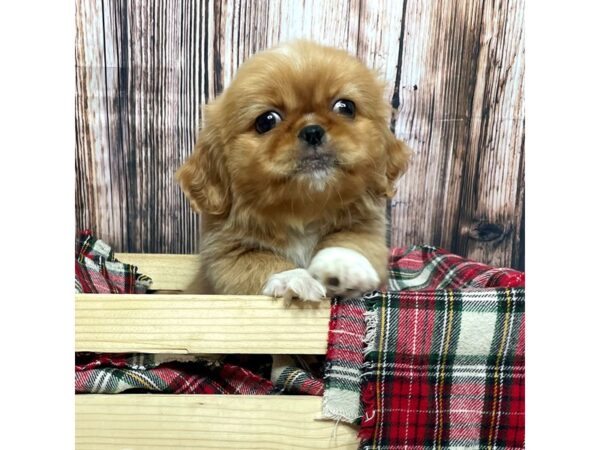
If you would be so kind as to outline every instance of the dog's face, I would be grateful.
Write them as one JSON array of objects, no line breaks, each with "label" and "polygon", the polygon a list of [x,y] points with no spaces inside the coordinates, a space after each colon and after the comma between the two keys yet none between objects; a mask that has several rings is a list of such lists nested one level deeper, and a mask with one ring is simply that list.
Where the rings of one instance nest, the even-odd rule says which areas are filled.
[{"label": "dog's face", "polygon": [[383,87],[374,74],[355,58],[342,51],[306,42],[295,43],[257,54],[242,65],[228,89],[205,109],[204,126],[199,137],[194,153],[178,172],[178,179],[195,208],[213,214],[225,214],[232,208],[248,207],[271,215],[290,214],[309,216],[325,208],[339,207],[370,191],[375,195],[392,195],[394,179],[407,167],[409,150],[389,132],[389,108],[383,98]]}]

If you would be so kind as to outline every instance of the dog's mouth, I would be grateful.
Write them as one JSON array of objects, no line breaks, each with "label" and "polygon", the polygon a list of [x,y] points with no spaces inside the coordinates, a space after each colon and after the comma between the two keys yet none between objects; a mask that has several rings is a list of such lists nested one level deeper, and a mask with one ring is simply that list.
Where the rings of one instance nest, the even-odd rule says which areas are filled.
[{"label": "dog's mouth", "polygon": [[296,178],[303,181],[304,185],[311,191],[323,192],[332,179],[332,172],[339,164],[333,152],[325,151],[310,150],[300,157],[297,162],[295,173]]},{"label": "dog's mouth", "polygon": [[301,156],[297,162],[296,171],[297,174],[308,174],[322,172],[326,172],[333,168],[337,165],[337,161],[333,153],[329,152],[323,152],[311,151],[306,154]]}]

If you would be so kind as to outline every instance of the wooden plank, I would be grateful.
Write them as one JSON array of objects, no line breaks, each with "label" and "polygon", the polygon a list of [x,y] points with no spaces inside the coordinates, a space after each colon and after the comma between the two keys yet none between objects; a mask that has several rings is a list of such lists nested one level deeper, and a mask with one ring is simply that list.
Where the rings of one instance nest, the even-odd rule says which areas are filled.
[{"label": "wooden plank", "polygon": [[391,102],[397,70],[397,58],[400,48],[400,37],[402,33],[404,2],[393,0],[383,0],[376,2],[365,0],[361,0],[359,9],[360,13],[358,31],[358,44],[357,55],[359,59],[369,67],[376,70],[382,80],[386,81],[386,98]]},{"label": "wooden plank", "polygon": [[215,42],[217,47],[215,53],[220,62],[217,74],[219,90],[229,85],[240,65],[253,54],[264,49],[298,38],[309,39],[328,45],[338,46],[356,54],[357,40],[357,32],[359,25],[359,0],[331,0],[325,3],[319,0],[307,0],[300,2],[293,0],[252,1],[248,0],[233,0],[215,3]]},{"label": "wooden plank", "polygon": [[457,215],[460,208],[460,189],[471,116],[474,81],[477,71],[477,60],[472,57],[478,53],[483,2],[443,0],[438,2],[407,2],[397,78],[394,96],[394,119],[396,135],[407,142],[414,151],[412,162],[406,175],[399,181],[397,193],[392,203],[392,243],[399,246],[424,243],[444,246],[452,250],[457,226]]},{"label": "wooden plank", "polygon": [[319,303],[305,302],[294,302],[287,308],[281,300],[263,296],[209,296],[187,295],[119,295],[77,294],[75,300],[75,351],[106,352],[142,352],[155,353],[290,354],[325,354],[326,350],[330,312],[330,303],[327,299]]},{"label": "wooden plank", "polygon": [[166,253],[190,253],[196,251],[199,229],[199,216],[193,212],[174,179],[173,174],[193,148],[196,133],[201,117],[201,106],[214,96],[214,71],[212,20],[213,0],[197,1],[176,0],[168,4],[152,1],[135,2],[78,0],[78,28],[77,65],[79,74],[77,96],[78,137],[77,146],[78,163],[76,199],[78,228],[91,228],[117,250]]},{"label": "wooden plank", "polygon": [[182,291],[187,288],[197,274],[200,269],[200,260],[198,255],[147,254],[137,253],[116,253],[115,256],[119,261],[137,266],[138,272],[151,277],[153,281],[151,288],[153,290],[165,290]]},{"label": "wooden plank", "polygon": [[474,88],[473,109],[462,184],[461,203],[459,211],[456,247],[460,253],[495,266],[509,266],[513,263],[516,267],[524,268],[524,256],[520,249],[524,246],[522,228],[524,224],[524,116],[523,85],[525,64],[523,27],[524,15],[524,0],[517,0],[512,2],[485,3],[482,25],[476,82]]},{"label": "wooden plank", "polygon": [[75,440],[77,449],[123,449],[176,448],[229,449],[356,449],[358,444],[356,428],[342,423],[336,425],[333,421],[316,420],[320,415],[322,398],[311,396],[238,396],[216,395],[79,395],[75,396],[76,414]]},{"label": "wooden plank", "polygon": [[397,194],[392,203],[392,244],[397,246],[426,243],[441,246],[468,257],[493,265],[523,267],[524,262],[512,255],[520,255],[523,206],[523,115],[522,100],[523,66],[523,2],[475,2],[467,0],[445,0],[437,2],[407,1],[396,85],[393,102],[396,134],[409,143],[415,152],[409,172],[400,180]]},{"label": "wooden plank", "polygon": [[121,206],[118,200],[118,195],[113,195],[111,174],[107,169],[110,156],[110,146],[107,131],[108,127],[105,92],[106,87],[105,70],[104,36],[102,22],[102,0],[83,0],[76,2],[76,46],[75,50],[76,78],[75,100],[76,122],[76,203],[77,224],[79,228],[92,228],[101,231],[111,237],[111,243],[118,248],[123,246],[123,236],[120,230],[112,228],[110,224],[114,222],[114,214]]},{"label": "wooden plank", "polygon": [[267,33],[267,46],[271,46],[298,38],[313,40],[322,44],[342,48],[353,54],[357,54],[358,34],[360,26],[360,18],[361,0],[330,0],[326,2],[319,0],[305,0],[301,2],[293,0],[278,0],[274,2],[269,2],[268,21],[269,26],[265,27],[265,33]]}]

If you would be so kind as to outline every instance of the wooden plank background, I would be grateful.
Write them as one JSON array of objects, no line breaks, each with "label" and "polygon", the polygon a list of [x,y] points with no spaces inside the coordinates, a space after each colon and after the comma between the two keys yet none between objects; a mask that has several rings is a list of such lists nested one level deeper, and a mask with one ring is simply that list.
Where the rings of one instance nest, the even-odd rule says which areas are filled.
[{"label": "wooden plank background", "polygon": [[399,182],[398,193],[390,204],[392,245],[433,244],[481,261],[500,266],[524,267],[524,124],[523,93],[524,55],[523,22],[524,0],[302,0],[177,0],[166,2],[146,0],[76,0],[76,227],[90,228],[120,252],[193,253],[199,241],[199,217],[193,212],[173,178],[174,172],[192,150],[202,106],[227,86],[239,65],[255,52],[298,36],[345,48],[379,71],[389,84],[387,95],[394,110],[390,125],[415,151],[410,171]]}]

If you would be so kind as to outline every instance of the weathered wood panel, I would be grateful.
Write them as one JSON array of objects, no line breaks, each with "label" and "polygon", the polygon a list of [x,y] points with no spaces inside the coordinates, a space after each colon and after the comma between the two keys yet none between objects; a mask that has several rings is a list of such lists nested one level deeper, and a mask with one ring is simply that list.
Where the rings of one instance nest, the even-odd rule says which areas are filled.
[{"label": "weathered wood panel", "polygon": [[192,148],[200,116],[200,106],[214,96],[214,59],[209,58],[208,48],[212,48],[212,33],[207,25],[211,20],[212,2],[178,2],[77,1],[77,67],[78,81],[76,95],[78,124],[77,161],[91,161],[88,165],[78,164],[77,227],[91,227],[118,250],[169,252],[192,252],[197,239],[198,217],[190,209],[174,181],[173,174]]},{"label": "weathered wood panel", "polygon": [[477,2],[469,0],[445,0],[437,2],[408,2],[402,39],[403,43],[394,96],[396,134],[407,141],[415,151],[412,168],[400,181],[398,193],[392,205],[392,241],[401,244],[429,242],[440,244],[457,252],[491,264],[523,267],[521,233],[523,209],[523,121],[522,85],[523,77],[522,2]]},{"label": "weathered wood panel", "polygon": [[173,172],[193,148],[194,137],[201,118],[201,107],[227,86],[239,65],[255,52],[293,38],[302,37],[345,48],[381,73],[389,84],[388,94],[393,110],[391,127],[415,149],[412,167],[398,185],[398,192],[391,204],[391,241],[393,245],[430,243],[488,263],[522,268],[524,264],[524,223],[523,0],[500,1],[464,0],[393,0],[301,1],[183,0],[171,1],[77,0],[76,25],[76,126],[77,130],[76,193],[77,226],[92,228],[121,252],[192,253],[197,246],[199,223],[173,179]]}]

